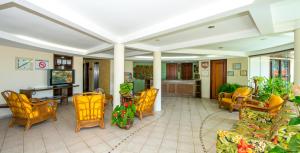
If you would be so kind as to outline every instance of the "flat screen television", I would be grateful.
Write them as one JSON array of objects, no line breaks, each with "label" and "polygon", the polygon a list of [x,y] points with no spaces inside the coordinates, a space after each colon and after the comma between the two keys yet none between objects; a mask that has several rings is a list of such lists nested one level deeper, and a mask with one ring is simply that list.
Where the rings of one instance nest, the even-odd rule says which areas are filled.
[{"label": "flat screen television", "polygon": [[49,84],[50,86],[61,85],[70,84],[74,84],[75,80],[75,75],[74,70],[64,70],[56,69],[53,69],[49,70]]}]

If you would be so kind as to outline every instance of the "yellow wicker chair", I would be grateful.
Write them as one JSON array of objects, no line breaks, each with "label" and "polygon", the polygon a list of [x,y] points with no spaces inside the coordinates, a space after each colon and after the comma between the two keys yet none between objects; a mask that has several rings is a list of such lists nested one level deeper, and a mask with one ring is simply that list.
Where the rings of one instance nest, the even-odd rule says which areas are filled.
[{"label": "yellow wicker chair", "polygon": [[57,102],[52,100],[40,101],[39,99],[33,98],[29,99],[23,94],[19,94],[13,91],[5,91],[1,93],[4,98],[6,101],[12,113],[12,118],[10,122],[9,127],[13,127],[14,124],[22,125],[25,126],[25,130],[28,130],[32,125],[46,120],[50,118],[53,118],[53,120],[56,120],[56,116]]},{"label": "yellow wicker chair", "polygon": [[158,91],[158,89],[152,88],[142,92],[140,96],[135,100],[136,110],[136,115],[140,118],[138,119],[142,120],[143,116],[148,115],[153,115],[153,108]]},{"label": "yellow wicker chair", "polygon": [[232,112],[234,109],[239,110],[242,105],[242,103],[246,101],[246,100],[251,98],[252,89],[249,87],[239,87],[241,88],[237,88],[233,93],[227,93],[223,92],[219,93],[218,99],[219,101],[219,108],[221,108],[225,106],[229,107],[230,112]]},{"label": "yellow wicker chair", "polygon": [[76,117],[76,125],[75,132],[79,132],[82,127],[91,127],[98,126],[102,128],[104,128],[104,110],[105,96],[106,95],[98,93],[93,92],[89,93],[85,93],[79,94],[73,96],[73,101],[75,109]]}]

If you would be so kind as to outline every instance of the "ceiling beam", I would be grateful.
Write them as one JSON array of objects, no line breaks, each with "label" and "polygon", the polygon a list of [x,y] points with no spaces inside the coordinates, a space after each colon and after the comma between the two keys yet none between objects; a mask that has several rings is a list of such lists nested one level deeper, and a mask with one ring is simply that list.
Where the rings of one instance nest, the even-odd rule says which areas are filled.
[{"label": "ceiling beam", "polygon": [[8,33],[1,31],[0,32],[0,38],[3,39],[15,42],[22,44],[31,46],[48,50],[62,52],[72,54],[80,55],[84,55],[86,53],[84,52],[74,50],[64,49],[57,47],[52,46],[39,43],[34,42],[24,39],[20,38],[9,33]]},{"label": "ceiling beam", "polygon": [[166,51],[162,52],[165,53],[172,53],[185,54],[202,55],[212,55],[231,56],[242,57],[246,57],[248,56],[246,52],[236,51],[227,51],[217,50],[201,49],[178,49],[180,50]]},{"label": "ceiling beam", "polygon": [[99,53],[105,51],[106,51],[113,48],[113,45],[111,44],[103,44],[89,49],[88,50],[86,54],[87,55],[89,55]]},{"label": "ceiling beam", "polygon": [[290,49],[294,49],[294,43],[289,43],[287,44],[286,44],[278,46],[265,49],[257,51],[253,51],[247,52],[247,55],[250,56],[262,54],[264,54],[276,52]]},{"label": "ceiling beam", "polygon": [[272,18],[272,14],[271,10],[270,5],[266,0],[265,3],[259,3],[255,5],[253,5],[249,11],[253,19],[256,26],[261,34],[264,35],[269,34],[274,32],[273,22]]},{"label": "ceiling beam", "polygon": [[137,43],[135,44],[126,44],[126,48],[134,49],[136,50],[149,51],[153,52],[158,51],[161,49],[158,47],[153,46],[141,43]]},{"label": "ceiling beam", "polygon": [[149,52],[135,51],[133,52],[126,53],[125,51],[125,56],[128,57],[136,56],[143,55],[151,53]]},{"label": "ceiling beam", "polygon": [[110,43],[114,43],[118,42],[118,38],[115,36],[102,29],[98,26],[87,21],[81,21],[85,19],[80,18],[77,16],[73,16],[69,15],[72,13],[67,13],[51,12],[37,6],[25,0],[14,0],[8,1],[4,0],[2,4],[0,1],[0,6],[3,5],[13,2],[14,5],[19,8],[39,16],[56,23],[67,27],[77,31],[94,38],[103,41]]},{"label": "ceiling beam", "polygon": [[98,54],[89,55],[85,55],[84,57],[88,58],[92,58],[107,59],[113,59],[113,55],[109,54],[102,53],[98,53]]},{"label": "ceiling beam", "polygon": [[223,42],[240,39],[252,37],[260,35],[259,34],[257,30],[258,29],[251,29],[247,30],[231,33],[215,36],[203,38],[185,42],[178,43],[166,46],[161,47],[160,50],[163,51],[174,50],[178,49],[195,47],[203,45],[213,44],[216,43]]}]

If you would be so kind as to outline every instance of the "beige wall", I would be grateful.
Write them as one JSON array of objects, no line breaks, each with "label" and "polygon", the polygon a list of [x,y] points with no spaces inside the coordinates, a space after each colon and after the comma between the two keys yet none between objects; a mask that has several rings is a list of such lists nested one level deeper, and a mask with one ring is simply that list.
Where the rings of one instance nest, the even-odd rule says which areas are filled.
[{"label": "beige wall", "polygon": [[[19,89],[30,88],[43,87],[47,86],[47,70],[36,70],[30,71],[16,70],[15,65],[15,61],[16,57],[23,57],[35,59],[41,59],[48,60],[50,67],[48,68],[53,68],[53,54],[49,53],[24,49],[10,47],[4,46],[0,46],[0,65],[1,69],[0,82],[0,91],[8,90],[12,90],[18,92],[19,92]],[[82,57],[74,57],[74,68],[76,72],[75,79],[76,84],[81,86],[76,88],[74,90],[75,93],[82,91]],[[39,97],[52,96],[52,91],[45,91],[39,92],[33,97]],[[9,111],[1,108],[0,113],[0,117],[8,115]],[[1,95],[0,99],[0,103],[6,103]]]},{"label": "beige wall", "polygon": [[[248,85],[248,57],[244,57],[240,58],[233,58],[227,59],[227,71],[234,71],[234,76],[227,76],[227,83],[236,83],[242,85]],[[234,70],[233,69],[233,64],[236,63],[241,63],[241,69],[241,70]],[[242,70],[247,70],[247,76],[242,76],[241,77],[240,72]]]}]

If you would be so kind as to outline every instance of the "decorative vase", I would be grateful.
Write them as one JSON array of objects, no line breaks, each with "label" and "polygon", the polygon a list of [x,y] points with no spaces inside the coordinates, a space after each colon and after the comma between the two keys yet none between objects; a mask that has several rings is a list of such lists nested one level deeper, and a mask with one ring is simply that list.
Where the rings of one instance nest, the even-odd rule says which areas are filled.
[{"label": "decorative vase", "polygon": [[120,127],[122,126],[118,125],[119,128],[129,130],[133,125],[133,120],[129,119],[128,118],[127,123],[124,127]]}]

